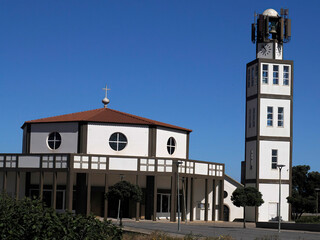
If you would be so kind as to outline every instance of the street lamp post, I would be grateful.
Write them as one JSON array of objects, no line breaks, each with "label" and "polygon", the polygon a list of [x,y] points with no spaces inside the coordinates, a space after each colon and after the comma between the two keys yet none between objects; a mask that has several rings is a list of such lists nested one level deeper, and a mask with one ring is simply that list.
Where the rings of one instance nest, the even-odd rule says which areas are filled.
[{"label": "street lamp post", "polygon": [[319,210],[319,206],[318,202],[319,200],[319,196],[320,188],[315,188],[316,194],[316,214],[318,217]]},{"label": "street lamp post", "polygon": [[181,161],[176,161],[178,162],[175,162],[177,166],[177,195],[178,211],[178,231],[180,231],[180,202],[179,187],[179,165],[183,164],[182,163]]},{"label": "street lamp post", "polygon": [[278,212],[278,231],[280,234],[281,224],[281,171],[284,166],[285,168],[285,165],[281,164],[277,164],[277,166],[279,169],[279,197]]},{"label": "street lamp post", "polygon": [[[120,217],[120,213],[121,203],[121,199],[119,199],[118,204],[118,208],[117,219],[117,223],[119,223]],[[124,176],[122,173],[120,176],[120,181],[123,181]],[[121,226],[121,221],[120,224]]]}]

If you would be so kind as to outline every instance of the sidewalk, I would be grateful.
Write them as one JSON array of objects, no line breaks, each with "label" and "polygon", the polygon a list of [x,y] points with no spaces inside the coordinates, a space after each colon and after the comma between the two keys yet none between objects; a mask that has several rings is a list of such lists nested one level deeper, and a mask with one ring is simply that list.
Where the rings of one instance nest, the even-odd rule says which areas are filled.
[{"label": "sidewalk", "polygon": [[[256,228],[254,223],[246,223],[246,229],[243,228],[243,223],[239,222],[202,222],[196,221],[187,223],[183,222],[181,224],[181,231],[178,233],[177,226],[177,222],[171,222],[167,220],[159,220],[155,222],[148,220],[140,220],[139,222],[129,219],[123,219],[124,230],[144,233],[149,234],[155,231],[161,231],[176,236],[183,236],[191,233],[198,236],[208,236],[215,237],[223,235],[229,235],[238,240],[257,240],[262,239],[266,240],[270,239],[293,240],[315,240],[320,239],[320,233],[309,232],[288,230],[282,230],[279,236],[277,230],[273,229],[268,229]],[[112,222],[117,222],[114,218]]]}]

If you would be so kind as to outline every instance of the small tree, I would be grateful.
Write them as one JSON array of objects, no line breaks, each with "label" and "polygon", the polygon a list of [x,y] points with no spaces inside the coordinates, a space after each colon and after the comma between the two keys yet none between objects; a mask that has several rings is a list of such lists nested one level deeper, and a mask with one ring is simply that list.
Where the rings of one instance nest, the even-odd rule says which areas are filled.
[{"label": "small tree", "polygon": [[[131,184],[130,182],[126,181],[121,181],[110,187],[108,192],[106,193],[105,197],[109,200],[119,200],[119,206],[121,205],[121,201],[128,199],[132,200],[135,202],[140,202],[142,198],[142,192],[139,186],[137,185]],[[122,215],[120,210],[119,208],[120,214],[120,226],[122,226]]]},{"label": "small tree", "polygon": [[316,208],[316,193],[315,189],[320,187],[320,172],[309,172],[311,166],[305,165],[299,165],[292,168],[292,195],[286,199],[290,203],[292,207],[292,216],[294,220],[299,219],[303,213],[308,212],[315,212]]},{"label": "small tree", "polygon": [[239,207],[243,207],[244,212],[243,213],[244,218],[243,219],[243,223],[244,223],[243,227],[246,228],[245,221],[245,207],[248,206],[261,206],[264,202],[262,198],[262,195],[256,188],[252,187],[239,187],[232,193],[231,200],[235,206]]}]

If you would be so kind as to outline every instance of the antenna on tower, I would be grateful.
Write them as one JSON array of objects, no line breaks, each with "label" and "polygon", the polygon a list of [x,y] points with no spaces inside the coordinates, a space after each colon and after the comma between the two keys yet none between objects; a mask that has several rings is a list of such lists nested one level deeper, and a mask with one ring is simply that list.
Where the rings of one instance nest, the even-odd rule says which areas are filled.
[{"label": "antenna on tower", "polygon": [[251,35],[251,40],[254,44],[256,41],[256,19],[257,15],[255,11],[254,14],[254,24],[253,22],[252,27],[251,32],[252,30]]},{"label": "antenna on tower", "polygon": [[105,97],[102,101],[103,105],[104,103],[104,108],[107,108],[107,104],[108,105],[110,101],[107,97],[107,91],[110,90],[112,90],[107,88],[107,83],[105,88],[102,89],[105,90]]}]

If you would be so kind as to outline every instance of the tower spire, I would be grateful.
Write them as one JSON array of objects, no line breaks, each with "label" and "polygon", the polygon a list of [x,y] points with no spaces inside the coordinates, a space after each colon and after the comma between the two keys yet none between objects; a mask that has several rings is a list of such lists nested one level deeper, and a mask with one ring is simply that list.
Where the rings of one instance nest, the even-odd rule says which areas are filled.
[{"label": "tower spire", "polygon": [[105,88],[102,89],[105,90],[105,97],[102,101],[103,105],[104,103],[104,108],[107,108],[107,104],[108,105],[110,101],[107,97],[107,91],[110,90],[112,90],[107,88],[107,83]]}]

